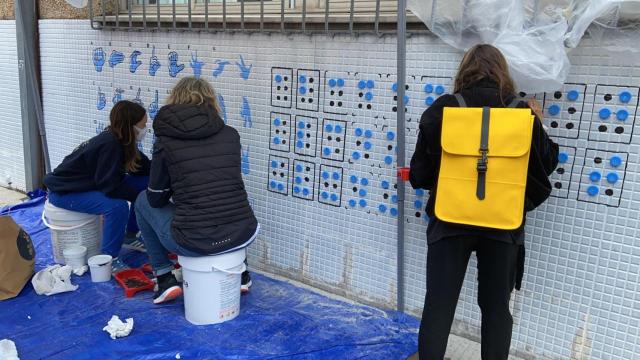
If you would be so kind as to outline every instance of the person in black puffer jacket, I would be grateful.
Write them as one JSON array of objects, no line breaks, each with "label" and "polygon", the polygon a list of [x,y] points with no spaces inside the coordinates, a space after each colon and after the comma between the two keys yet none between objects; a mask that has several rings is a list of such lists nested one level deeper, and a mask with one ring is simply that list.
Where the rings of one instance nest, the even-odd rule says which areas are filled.
[{"label": "person in black puffer jacket", "polygon": [[[241,173],[241,151],[240,136],[234,128],[226,125],[220,117],[216,94],[210,84],[206,80],[189,77],[180,80],[173,90],[167,101],[157,114],[153,124],[156,140],[154,146],[149,187],[147,191],[139,196],[136,205],[138,221],[153,270],[158,279],[158,289],[153,301],[157,304],[174,299],[183,293],[172,273],[173,264],[168,257],[169,252],[190,257],[213,255],[237,250],[247,246],[255,239],[259,226],[249,203]],[[243,275],[243,285],[247,290],[250,283],[249,275],[246,271]]]}]

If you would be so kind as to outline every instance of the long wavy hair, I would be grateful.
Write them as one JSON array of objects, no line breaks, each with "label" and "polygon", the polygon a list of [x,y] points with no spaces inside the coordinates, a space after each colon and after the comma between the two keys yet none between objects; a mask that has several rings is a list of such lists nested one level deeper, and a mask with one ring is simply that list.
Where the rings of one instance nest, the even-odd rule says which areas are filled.
[{"label": "long wavy hair", "polygon": [[137,147],[136,132],[133,127],[144,118],[146,111],[142,106],[131,101],[123,100],[115,104],[110,113],[110,124],[106,130],[114,134],[118,139],[123,148],[123,166],[127,172],[133,172],[139,169],[139,165],[140,155]]},{"label": "long wavy hair", "polygon": [[461,61],[455,80],[454,89],[456,93],[471,86],[479,81],[484,79],[493,81],[498,85],[502,99],[515,94],[515,87],[514,82],[510,75],[507,61],[499,49],[491,45],[485,44],[481,44],[475,46],[468,50]]},{"label": "long wavy hair", "polygon": [[209,82],[203,79],[194,77],[185,77],[178,81],[171,91],[171,93],[167,99],[166,104],[200,105],[207,104],[213,107],[219,115],[221,111],[215,91]]}]

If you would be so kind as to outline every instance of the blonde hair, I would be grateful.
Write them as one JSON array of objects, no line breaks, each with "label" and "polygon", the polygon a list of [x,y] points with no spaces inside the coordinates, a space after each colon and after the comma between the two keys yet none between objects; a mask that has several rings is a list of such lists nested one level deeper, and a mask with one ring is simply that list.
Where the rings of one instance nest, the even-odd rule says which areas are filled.
[{"label": "blonde hair", "polygon": [[185,77],[180,80],[173,88],[165,104],[201,105],[207,104],[213,107],[218,114],[221,112],[215,91],[209,82],[203,79],[192,77]]}]

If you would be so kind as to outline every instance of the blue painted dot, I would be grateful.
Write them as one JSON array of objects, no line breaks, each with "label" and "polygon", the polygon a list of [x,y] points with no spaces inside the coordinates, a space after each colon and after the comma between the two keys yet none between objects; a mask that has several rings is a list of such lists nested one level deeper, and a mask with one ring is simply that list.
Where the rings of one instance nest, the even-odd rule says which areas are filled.
[{"label": "blue painted dot", "polygon": [[327,171],[324,171],[322,174],[323,179],[329,179],[330,175]]},{"label": "blue painted dot", "polygon": [[620,102],[625,103],[629,103],[632,97],[631,93],[627,91],[622,91],[619,95]]},{"label": "blue painted dot", "polygon": [[568,154],[564,152],[560,152],[558,155],[558,161],[561,163],[566,163],[568,161],[569,157],[569,155]]},{"label": "blue painted dot", "polygon": [[424,87],[424,92],[428,94],[433,92],[434,90],[434,88],[432,84],[426,84]]},{"label": "blue painted dot", "polygon": [[328,132],[332,132],[333,130],[333,125],[331,124],[326,124],[325,127],[325,131]]},{"label": "blue painted dot", "polygon": [[364,189],[360,189],[358,193],[360,197],[365,197],[367,195],[367,191]]},{"label": "blue painted dot", "polygon": [[305,82],[306,84],[307,79],[305,75],[300,75],[299,78],[299,82],[304,84]]},{"label": "blue painted dot", "polygon": [[424,190],[422,189],[416,189],[415,192],[416,196],[420,197],[424,196]]},{"label": "blue painted dot", "polygon": [[391,198],[392,203],[394,203],[394,204],[398,202],[398,198],[397,195],[392,195]]},{"label": "blue painted dot", "polygon": [[382,213],[385,213],[387,210],[387,206],[385,204],[381,204],[378,206],[378,210]]},{"label": "blue painted dot", "polygon": [[298,176],[295,178],[296,185],[297,184],[301,184],[302,182],[302,177]]},{"label": "blue painted dot", "polygon": [[278,83],[282,82],[283,78],[282,75],[278,74],[276,74],[275,77],[275,81]]},{"label": "blue painted dot", "polygon": [[360,153],[358,151],[354,151],[352,154],[352,158],[355,160],[359,160],[360,156]]},{"label": "blue painted dot", "polygon": [[617,183],[619,179],[619,175],[616,173],[615,173],[611,172],[613,173],[608,173],[606,178],[608,183],[613,184]]},{"label": "blue painted dot", "polygon": [[548,111],[550,115],[555,116],[559,114],[561,110],[560,106],[556,104],[554,104],[549,107]]},{"label": "blue painted dot", "polygon": [[278,192],[279,191],[283,191],[284,189],[284,185],[280,183],[277,185]]},{"label": "blue painted dot", "polygon": [[373,132],[371,130],[367,130],[364,132],[364,136],[367,138],[371,138],[373,136]]},{"label": "blue painted dot", "polygon": [[323,150],[323,154],[326,156],[329,156],[331,153],[331,149],[327,147],[326,146]]},{"label": "blue painted dot", "polygon": [[602,108],[599,112],[599,117],[604,120],[609,118],[611,114],[611,111],[607,108]]},{"label": "blue painted dot", "polygon": [[368,80],[366,84],[366,86],[368,89],[372,89],[375,87],[375,83],[374,80]]},{"label": "blue painted dot", "polygon": [[333,195],[332,193],[330,197],[331,201],[335,202],[338,201],[338,195],[334,193]]},{"label": "blue painted dot", "polygon": [[303,169],[302,165],[298,164],[297,163],[295,170],[296,168],[296,172],[302,172]]},{"label": "blue painted dot", "polygon": [[270,187],[272,188],[276,188],[277,187],[277,183],[275,181],[271,181],[270,183]]},{"label": "blue painted dot", "polygon": [[391,131],[388,131],[386,135],[387,139],[391,141],[395,139],[395,133]]},{"label": "blue painted dot", "polygon": [[334,129],[335,133],[336,133],[340,134],[342,131],[342,126],[340,125],[335,125]]},{"label": "blue painted dot", "polygon": [[576,90],[570,90],[567,94],[567,96],[568,100],[572,101],[576,101],[577,100],[579,96],[579,92]]},{"label": "blue painted dot", "polygon": [[628,111],[624,109],[621,109],[616,112],[616,116],[618,120],[623,121],[627,120],[627,119],[629,115]]},{"label": "blue painted dot", "polygon": [[310,190],[308,188],[304,188],[302,191],[302,192],[304,196],[308,196],[310,194]]},{"label": "blue painted dot", "polygon": [[281,142],[280,138],[279,137],[275,137],[273,138],[273,142],[275,145],[279,145]]},{"label": "blue painted dot", "polygon": [[414,205],[414,207],[418,209],[422,208],[423,204],[422,201],[418,200],[415,200]]},{"label": "blue painted dot", "polygon": [[303,121],[299,121],[301,122],[298,122],[298,128],[300,129],[304,129],[306,125],[307,124]]},{"label": "blue painted dot", "polygon": [[364,131],[360,128],[356,128],[354,132],[357,137],[358,137],[362,136],[363,132]]},{"label": "blue painted dot", "polygon": [[594,185],[587,187],[587,191],[588,195],[593,197],[598,195],[599,191],[599,188],[596,186],[592,186]]},{"label": "blue painted dot", "polygon": [[372,148],[372,144],[368,141],[366,141],[365,140],[364,145],[365,150],[370,150]]},{"label": "blue painted dot", "polygon": [[361,185],[366,186],[369,184],[369,180],[366,178],[362,178],[361,181]]},{"label": "blue painted dot", "polygon": [[300,192],[301,191],[299,186],[294,186],[293,191],[295,192],[293,193],[299,194]]},{"label": "blue painted dot", "polygon": [[281,124],[281,119],[279,118],[275,118],[273,122],[274,125],[276,126],[280,126]]},{"label": "blue painted dot", "polygon": [[385,156],[384,160],[385,164],[390,165],[393,163],[393,157],[389,155]]},{"label": "blue painted dot", "polygon": [[333,177],[334,180],[339,180],[341,176],[338,172],[334,172],[332,177]]},{"label": "blue painted dot", "polygon": [[365,199],[360,199],[359,202],[360,207],[364,207],[363,208],[367,206],[367,203]]},{"label": "blue painted dot", "polygon": [[398,85],[397,83],[393,83],[392,86],[392,90],[393,92],[397,92],[398,90]]},{"label": "blue painted dot", "polygon": [[356,200],[352,199],[351,198],[348,202],[349,206],[351,207],[355,207],[357,204]]},{"label": "blue painted dot", "polygon": [[345,80],[341,78],[337,79],[337,84],[339,87],[343,87],[345,84]]},{"label": "blue painted dot", "polygon": [[444,86],[440,85],[437,85],[435,88],[435,93],[438,95],[442,95],[445,91],[445,90]]},{"label": "blue painted dot", "polygon": [[296,143],[296,147],[301,149],[302,147],[303,149],[304,145],[303,141],[299,140]]},{"label": "blue painted dot", "polygon": [[404,104],[407,105],[409,103],[410,99],[411,98],[407,95],[406,94],[403,98],[404,100]]},{"label": "blue painted dot", "polygon": [[365,100],[368,101],[372,101],[373,97],[373,93],[369,92],[368,91],[365,95]]},{"label": "blue painted dot", "polygon": [[334,79],[330,79],[328,82],[329,86],[333,88],[334,87],[337,85],[337,81]]},{"label": "blue painted dot", "polygon": [[433,97],[429,96],[425,99],[425,103],[427,106],[431,106],[434,102],[435,101]]},{"label": "blue painted dot", "polygon": [[390,214],[393,216],[397,216],[398,214],[398,210],[395,208],[391,208],[390,210]]},{"label": "blue painted dot", "polygon": [[304,132],[300,130],[301,131],[299,131],[296,133],[298,138],[303,138],[304,136]]},{"label": "blue painted dot", "polygon": [[366,81],[364,80],[360,80],[358,83],[358,88],[362,90],[366,88]]},{"label": "blue painted dot", "polygon": [[596,182],[600,181],[602,176],[600,172],[594,171],[590,173],[589,177],[592,182]]},{"label": "blue painted dot", "polygon": [[357,176],[353,175],[351,175],[350,178],[350,182],[355,184],[356,182],[357,184],[358,180]]},{"label": "blue painted dot", "polygon": [[307,90],[306,87],[302,86],[299,89],[299,93],[303,95],[306,94]]},{"label": "blue painted dot", "polygon": [[278,162],[274,160],[272,160],[271,163],[271,167],[273,168],[277,168],[278,164]]},{"label": "blue painted dot", "polygon": [[329,198],[329,194],[325,191],[321,193],[321,197],[326,200],[327,199]]},{"label": "blue painted dot", "polygon": [[384,189],[388,189],[390,185],[388,181],[384,180],[381,183],[381,187]]},{"label": "blue painted dot", "polygon": [[619,167],[622,163],[622,158],[618,156],[613,156],[610,160],[610,165],[613,167]]}]

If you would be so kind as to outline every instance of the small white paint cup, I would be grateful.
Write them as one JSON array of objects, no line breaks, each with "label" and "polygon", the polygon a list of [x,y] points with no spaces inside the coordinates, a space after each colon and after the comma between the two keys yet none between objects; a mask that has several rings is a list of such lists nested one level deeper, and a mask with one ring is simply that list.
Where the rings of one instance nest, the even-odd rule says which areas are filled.
[{"label": "small white paint cup", "polygon": [[74,270],[80,268],[85,265],[86,265],[86,261],[87,249],[85,246],[75,245],[67,247],[63,251],[63,256],[65,260],[65,264],[71,266]]},{"label": "small white paint cup", "polygon": [[88,259],[88,265],[89,265],[92,282],[105,282],[111,280],[112,261],[112,257],[109,255],[96,255]]}]

